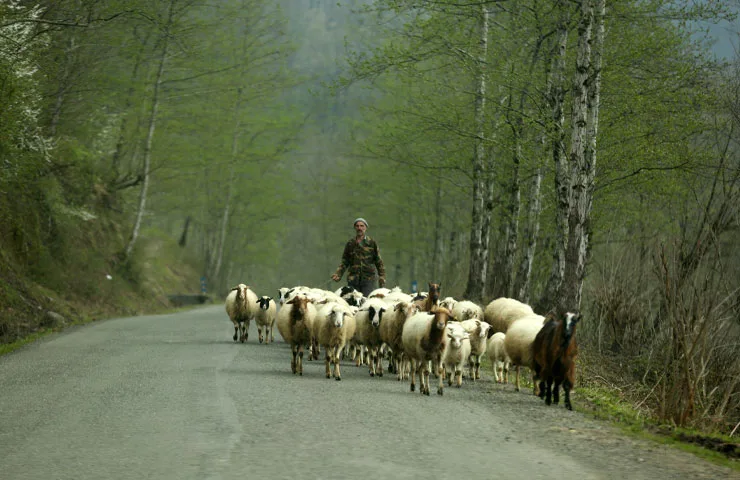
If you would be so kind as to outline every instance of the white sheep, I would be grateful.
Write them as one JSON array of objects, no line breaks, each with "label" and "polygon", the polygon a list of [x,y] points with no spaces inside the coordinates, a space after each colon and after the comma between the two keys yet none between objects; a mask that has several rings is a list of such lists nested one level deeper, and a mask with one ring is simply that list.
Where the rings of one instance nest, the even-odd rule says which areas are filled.
[{"label": "white sheep", "polygon": [[394,304],[398,302],[405,302],[409,303],[413,301],[413,296],[409,294],[402,292],[400,288],[394,287],[390,292],[381,299],[390,304]]},{"label": "white sheep", "polygon": [[356,329],[354,339],[358,344],[367,348],[369,359],[369,372],[370,376],[383,376],[383,369],[379,350],[383,343],[380,334],[380,325],[386,312],[390,309],[389,305],[379,298],[371,298],[358,310],[355,316],[356,324]]},{"label": "white sheep", "polygon": [[493,370],[495,381],[499,383],[508,383],[509,368],[511,361],[506,354],[504,347],[504,344],[506,335],[501,332],[497,332],[488,339],[487,354]]},{"label": "white sheep", "polygon": [[278,302],[281,307],[287,302],[297,295],[301,293],[306,293],[310,291],[310,288],[306,286],[297,286],[293,287],[282,287],[278,289]]},{"label": "white sheep", "polygon": [[263,296],[258,299],[258,309],[255,316],[255,322],[257,326],[259,343],[263,343],[263,327],[265,334],[264,339],[266,343],[274,342],[274,325],[276,317],[276,303],[270,296]]},{"label": "white sheep", "polygon": [[279,332],[283,338],[291,347],[292,352],[291,369],[294,374],[302,375],[303,371],[303,361],[304,345],[312,344],[312,331],[314,320],[316,316],[316,309],[306,296],[298,295],[285,303],[278,313],[277,318],[277,324]]},{"label": "white sheep", "polygon": [[469,358],[470,372],[470,379],[473,381],[480,379],[480,362],[482,355],[486,353],[488,333],[491,328],[489,324],[477,319],[472,319],[461,322],[462,328],[470,334],[471,353]]},{"label": "white sheep", "polygon": [[444,299],[440,300],[439,305],[440,306],[445,308],[453,312],[453,317],[454,315],[454,308],[458,301],[452,297],[445,297]]},{"label": "white sheep", "polygon": [[389,294],[391,293],[391,289],[385,288],[386,287],[381,287],[372,291],[368,294],[367,298],[383,298]]},{"label": "white sheep", "polygon": [[[526,367],[534,372],[532,345],[537,334],[541,330],[545,318],[541,315],[533,314],[518,319],[508,327],[504,340],[504,348],[506,355],[510,358],[512,365],[516,366],[516,381],[515,385],[516,391],[520,391],[520,367]],[[535,394],[538,394],[538,384],[533,380]]]},{"label": "white sheep", "polygon": [[[471,319],[477,319],[484,322],[484,313],[482,308],[474,302],[466,300],[455,302],[453,309],[450,309],[455,320],[460,322]],[[441,301],[439,306],[442,306]]]},{"label": "white sheep", "polygon": [[494,300],[487,305],[484,311],[484,320],[492,326],[494,332],[499,332],[506,333],[508,328],[513,322],[522,317],[535,314],[530,306],[517,300],[505,297],[501,297]]},{"label": "white sheep", "polygon": [[402,340],[404,352],[411,361],[410,390],[415,391],[415,373],[419,376],[420,386],[420,392],[425,395],[430,395],[429,383],[430,367],[437,373],[439,380],[437,394],[443,395],[444,386],[441,365],[441,357],[448,340],[446,326],[451,313],[443,308],[437,307],[431,313],[421,312],[415,314],[406,320],[402,333]]},{"label": "white sheep", "polygon": [[249,324],[252,318],[256,315],[257,307],[257,295],[247,285],[240,283],[230,291],[225,300],[225,309],[234,327],[233,341],[237,341],[237,337],[243,343],[247,341],[248,335]]},{"label": "white sheep", "polygon": [[397,373],[397,378],[399,382],[405,379],[408,372],[407,367],[407,360],[404,354],[402,339],[402,333],[406,320],[419,311],[418,307],[413,302],[399,302],[389,308],[384,314],[383,320],[380,325],[380,335],[382,340],[390,351],[392,361],[389,365],[388,371]]},{"label": "white sheep", "polygon": [[356,327],[355,319],[350,309],[344,304],[337,302],[329,302],[319,308],[314,322],[313,331],[319,345],[323,346],[326,352],[325,363],[327,379],[332,377],[331,366],[333,365],[334,377],[337,381],[341,380],[339,361],[340,354],[345,346],[354,335]]},{"label": "white sheep", "polygon": [[445,348],[442,354],[442,363],[446,377],[448,374],[448,385],[451,386],[453,381],[453,376],[456,377],[455,382],[457,387],[460,388],[462,384],[462,374],[465,363],[470,356],[471,349],[470,336],[458,322],[449,322],[446,327],[448,340]]}]

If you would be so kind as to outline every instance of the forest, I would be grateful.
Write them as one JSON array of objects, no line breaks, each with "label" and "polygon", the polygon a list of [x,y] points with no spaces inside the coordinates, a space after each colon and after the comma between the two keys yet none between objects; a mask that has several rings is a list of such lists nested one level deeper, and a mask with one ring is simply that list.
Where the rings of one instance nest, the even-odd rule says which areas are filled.
[{"label": "forest", "polygon": [[580,382],[604,376],[641,410],[665,423],[733,435],[740,422],[740,58],[718,58],[704,29],[707,24],[734,20],[737,3],[732,1],[600,0],[363,0],[123,0],[2,0],[0,12],[0,337],[6,344],[40,331],[60,304],[74,300],[65,315],[84,315],[85,306],[109,302],[124,295],[137,313],[180,286],[221,299],[233,284],[244,282],[263,295],[294,284],[336,289],[331,279],[356,217],[364,216],[385,260],[388,287],[441,282],[444,294],[485,304],[502,295],[528,302],[541,314],[558,307],[582,312]]}]

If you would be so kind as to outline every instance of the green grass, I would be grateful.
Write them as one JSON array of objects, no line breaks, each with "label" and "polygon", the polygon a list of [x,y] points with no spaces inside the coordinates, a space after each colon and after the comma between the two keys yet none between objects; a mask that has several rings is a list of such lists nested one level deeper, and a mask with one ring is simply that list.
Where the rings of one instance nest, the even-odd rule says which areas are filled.
[{"label": "green grass", "polygon": [[[576,385],[573,397],[574,410],[614,425],[627,435],[637,438],[641,438],[689,452],[701,458],[716,464],[740,471],[740,461],[732,459],[721,453],[694,443],[682,440],[679,435],[693,436],[697,435],[730,443],[737,443],[737,438],[732,438],[726,435],[707,435],[695,430],[674,428],[660,424],[657,420],[651,417],[649,411],[635,407],[632,403],[623,398],[617,391],[604,385],[595,382],[588,385]],[[522,390],[532,389],[531,376],[527,369],[523,369],[523,374],[519,377]],[[481,362],[481,371],[493,377],[491,365],[485,355]],[[509,381],[513,384],[515,374],[512,368]]]},{"label": "green grass", "polygon": [[721,440],[730,443],[737,443],[737,439],[720,435],[707,435],[695,430],[687,429],[679,429],[660,424],[657,420],[649,416],[648,412],[635,408],[635,406],[607,387],[594,384],[586,386],[577,387],[577,397],[581,402],[574,402],[575,410],[608,422],[614,425],[630,436],[651,440],[661,444],[668,445],[694,454],[713,463],[728,467],[740,472],[740,462],[712,449],[682,440],[680,434],[691,436],[697,435],[704,438]]}]

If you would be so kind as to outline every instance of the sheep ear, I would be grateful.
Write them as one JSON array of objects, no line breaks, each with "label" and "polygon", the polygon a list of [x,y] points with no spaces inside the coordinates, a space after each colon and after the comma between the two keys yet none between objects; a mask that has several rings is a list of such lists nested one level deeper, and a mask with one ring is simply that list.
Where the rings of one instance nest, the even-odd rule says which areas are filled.
[{"label": "sheep ear", "polygon": [[231,288],[230,292],[231,291],[234,291],[239,289],[239,287],[238,286]]}]

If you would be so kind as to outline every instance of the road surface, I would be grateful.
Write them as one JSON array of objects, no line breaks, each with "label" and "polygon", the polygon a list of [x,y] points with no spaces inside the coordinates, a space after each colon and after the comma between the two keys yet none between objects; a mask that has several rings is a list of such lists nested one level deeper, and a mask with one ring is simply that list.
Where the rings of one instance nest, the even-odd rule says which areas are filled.
[{"label": "road surface", "polygon": [[[706,462],[687,453],[627,437],[608,425],[560,407],[545,407],[542,401],[525,392],[515,393],[512,387],[492,384],[488,373],[476,385],[464,384],[462,389],[446,388],[444,396],[422,396],[390,375],[370,379],[366,369],[343,363],[341,382],[325,379],[323,362],[306,362],[303,378],[290,373],[290,348],[280,340],[270,345],[258,344],[254,323],[247,344],[236,344],[230,339],[234,331],[221,305],[166,315],[113,319],[73,328],[0,358],[0,479],[29,479],[349,479],[353,478],[404,479],[696,479],[739,478],[737,473]],[[578,405],[577,389],[572,399]]]}]

